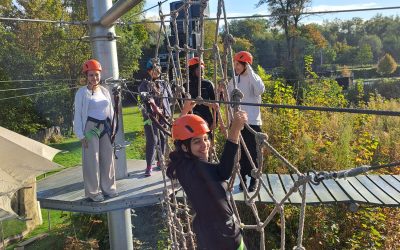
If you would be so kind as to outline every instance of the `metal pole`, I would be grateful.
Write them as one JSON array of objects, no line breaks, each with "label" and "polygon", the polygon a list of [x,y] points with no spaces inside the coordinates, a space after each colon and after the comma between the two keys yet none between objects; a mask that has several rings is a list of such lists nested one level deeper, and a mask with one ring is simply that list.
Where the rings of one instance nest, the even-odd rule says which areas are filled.
[{"label": "metal pole", "polygon": [[[117,55],[116,38],[114,26],[105,27],[100,24],[100,20],[102,17],[107,19],[107,15],[104,14],[112,8],[112,0],[87,0],[87,5],[89,21],[90,35],[92,50],[92,56],[98,60],[101,64],[103,69],[102,74],[102,78],[105,79],[111,78],[115,80],[119,78],[119,73]],[[110,248],[114,250],[124,249],[129,250],[133,250],[132,229],[130,211],[130,209],[117,210],[119,211],[108,212],[108,224],[110,243]],[[118,158],[116,161],[116,178],[119,179],[127,177],[127,169],[125,148],[122,148],[118,153]],[[119,105],[119,130],[116,136],[115,143],[116,144],[124,145],[124,131],[121,105]],[[112,14],[116,12],[110,11],[109,14]],[[112,87],[108,87],[110,92]],[[134,6],[131,5],[128,7],[132,8]]]},{"label": "metal pole", "polygon": [[114,4],[100,19],[99,23],[105,27],[108,27],[113,24],[116,20],[127,12],[141,2],[143,1],[141,0],[120,0]]},{"label": "metal pole", "polygon": [[48,223],[48,230],[50,233],[51,229],[51,224],[50,211],[51,210],[47,209],[47,213]]},{"label": "metal pole", "polygon": [[2,240],[2,245],[0,245],[0,249],[5,249],[5,243],[4,234],[3,221],[0,221],[1,227],[1,232],[2,238],[1,236]]}]

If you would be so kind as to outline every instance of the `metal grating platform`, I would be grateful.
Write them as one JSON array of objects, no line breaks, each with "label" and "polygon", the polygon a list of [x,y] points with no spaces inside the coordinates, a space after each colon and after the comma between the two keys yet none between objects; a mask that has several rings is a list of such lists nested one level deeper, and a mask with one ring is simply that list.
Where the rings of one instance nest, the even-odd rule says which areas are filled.
[{"label": "metal grating platform", "polygon": [[[37,182],[38,190],[37,196],[42,208],[89,213],[103,213],[116,210],[146,206],[158,203],[162,200],[164,187],[161,171],[154,171],[152,177],[144,177],[144,170],[146,165],[144,160],[127,160],[129,177],[117,181],[117,189],[120,196],[100,202],[91,202],[84,198],[83,184],[81,167],[70,168]],[[326,180],[317,186],[307,183],[307,191],[306,202],[311,205],[342,203],[360,203],[382,206],[400,206],[400,175],[362,175],[339,180]],[[275,197],[280,202],[296,179],[297,175],[268,174],[263,176],[264,181]],[[285,204],[301,204],[300,192],[296,192],[291,195]],[[261,189],[260,194],[257,200],[264,203],[274,203],[268,195],[265,189]],[[238,180],[237,178],[233,192],[235,200],[244,202],[244,195],[238,189]]]}]

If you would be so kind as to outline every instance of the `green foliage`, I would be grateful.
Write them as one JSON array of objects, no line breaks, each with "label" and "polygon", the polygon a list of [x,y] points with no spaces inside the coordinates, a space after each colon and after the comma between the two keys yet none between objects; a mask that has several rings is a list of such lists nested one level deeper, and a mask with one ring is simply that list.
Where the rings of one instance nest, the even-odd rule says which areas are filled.
[{"label": "green foliage", "polygon": [[[133,73],[139,70],[139,65],[138,60],[141,58],[142,52],[141,50],[144,45],[149,42],[149,37],[148,33],[144,24],[138,25],[132,25],[116,26],[116,33],[122,37],[118,39],[118,44],[117,48],[119,68],[120,72],[120,78],[131,78]],[[134,14],[140,12],[143,8],[144,2],[142,2],[136,6],[121,18],[126,23],[139,21],[140,16]]]},{"label": "green foliage", "polygon": [[371,63],[373,59],[373,55],[372,51],[371,46],[367,44],[363,44],[357,51],[355,60],[357,64],[363,65]]},{"label": "green foliage", "polygon": [[309,79],[313,79],[318,78],[317,74],[312,70],[313,58],[311,55],[306,55],[304,59],[305,69],[305,77]]},{"label": "green foliage", "polygon": [[391,74],[396,70],[398,65],[397,64],[391,55],[386,53],[385,56],[380,59],[377,66],[377,72],[382,75],[387,75]]},{"label": "green foliage", "polygon": [[347,218],[354,221],[354,233],[350,239],[346,242],[351,246],[352,249],[382,249],[384,242],[384,237],[381,233],[385,228],[385,223],[384,223],[387,219],[385,214],[381,212],[379,208],[366,208],[361,210],[352,218]]}]

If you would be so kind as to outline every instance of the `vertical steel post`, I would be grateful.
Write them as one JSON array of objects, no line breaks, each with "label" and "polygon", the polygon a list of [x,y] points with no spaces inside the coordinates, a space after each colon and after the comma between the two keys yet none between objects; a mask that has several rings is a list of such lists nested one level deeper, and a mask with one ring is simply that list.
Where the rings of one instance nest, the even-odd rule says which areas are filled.
[{"label": "vertical steel post", "polygon": [[[99,21],[103,14],[112,7],[112,0],[87,0],[87,5],[89,21],[90,35],[92,50],[92,56],[100,62],[103,68],[102,75],[102,79],[106,79],[110,78],[115,79],[119,79],[119,73],[117,57],[117,51],[114,25],[106,27],[102,26]],[[124,249],[129,250],[133,249],[132,231],[130,209],[117,210],[119,211],[108,212],[108,224],[110,243],[110,248],[114,250]],[[122,148],[118,153],[118,158],[116,161],[116,178],[119,179],[127,176],[127,169],[125,148]],[[124,133],[121,104],[119,106],[119,130],[116,136],[115,143],[122,145],[124,144]],[[110,92],[111,88],[112,87],[108,87]]]}]

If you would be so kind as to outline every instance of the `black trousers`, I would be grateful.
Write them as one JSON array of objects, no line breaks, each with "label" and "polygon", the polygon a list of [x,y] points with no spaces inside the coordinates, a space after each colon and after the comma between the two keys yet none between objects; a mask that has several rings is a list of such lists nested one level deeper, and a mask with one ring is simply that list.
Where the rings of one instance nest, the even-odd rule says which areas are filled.
[{"label": "black trousers", "polygon": [[[243,138],[248,150],[250,153],[252,160],[255,164],[256,168],[258,168],[257,159],[257,147],[256,142],[255,135],[250,132],[245,126],[244,128],[241,132],[241,134]],[[246,180],[246,175],[251,176],[251,171],[252,169],[250,161],[247,156],[243,147],[241,147],[241,158],[239,162],[241,167],[240,172],[241,175],[244,180]],[[251,128],[257,132],[261,132],[261,127],[258,125],[250,125]]]}]

